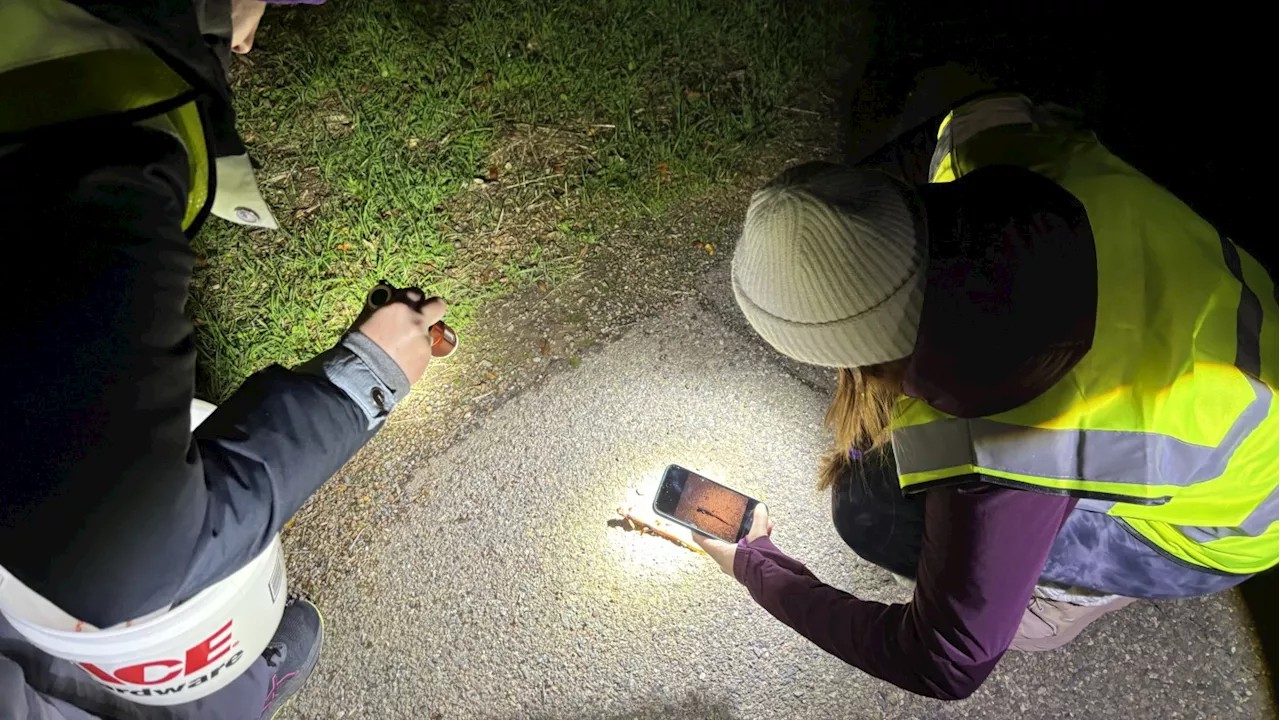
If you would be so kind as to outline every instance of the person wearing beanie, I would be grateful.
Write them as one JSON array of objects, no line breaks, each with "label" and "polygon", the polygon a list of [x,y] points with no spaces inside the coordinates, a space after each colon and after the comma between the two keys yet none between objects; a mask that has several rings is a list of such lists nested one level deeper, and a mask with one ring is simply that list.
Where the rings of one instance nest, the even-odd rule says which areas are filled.
[{"label": "person wearing beanie", "polygon": [[768,509],[758,508],[753,532],[736,545],[699,537],[701,546],[769,612],[823,649],[874,676],[921,695],[958,700],[977,690],[1007,650],[1051,650],[1069,642],[1092,620],[1140,599],[1186,598],[1222,591],[1278,563],[1276,284],[1259,263],[1172,195],[1053,111],[1017,95],[990,95],[962,105],[942,120],[927,179],[817,162],[788,169],[753,196],[732,264],[733,294],[752,328],[776,350],[798,361],[837,369],[839,383],[826,420],[835,445],[822,470],[819,488],[830,488],[836,530],[854,553],[915,583],[911,601],[892,605],[870,602],[827,585],[773,544]]}]

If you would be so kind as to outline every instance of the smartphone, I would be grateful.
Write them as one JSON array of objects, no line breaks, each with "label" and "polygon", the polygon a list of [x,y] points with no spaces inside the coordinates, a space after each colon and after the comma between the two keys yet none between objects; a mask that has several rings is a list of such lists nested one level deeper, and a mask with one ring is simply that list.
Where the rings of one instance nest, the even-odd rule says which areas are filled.
[{"label": "smartphone", "polygon": [[754,510],[759,501],[673,463],[666,470],[652,505],[655,513],[701,534],[734,543],[748,534],[751,528]]}]

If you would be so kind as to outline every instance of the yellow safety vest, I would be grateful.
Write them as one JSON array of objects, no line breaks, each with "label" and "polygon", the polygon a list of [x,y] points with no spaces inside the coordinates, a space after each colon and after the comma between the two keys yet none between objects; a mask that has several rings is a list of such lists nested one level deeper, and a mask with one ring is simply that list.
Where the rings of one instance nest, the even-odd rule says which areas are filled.
[{"label": "yellow safety vest", "polygon": [[981,473],[996,484],[1081,498],[1080,509],[1109,513],[1152,547],[1195,567],[1236,574],[1256,573],[1277,564],[1280,460],[1277,396],[1277,307],[1274,283],[1263,268],[1181,201],[1101,146],[1094,134],[1046,124],[1024,97],[979,100],[950,114],[942,123],[932,182],[947,182],[986,165],[1011,165],[1033,170],[1070,192],[1085,207],[1096,245],[1098,292],[1093,347],[1072,370],[1036,399],[1006,412],[974,419],[952,417],[917,399],[901,398],[892,436],[902,489],[911,493],[968,474]]},{"label": "yellow safety vest", "polygon": [[6,43],[0,47],[0,133],[0,145],[21,141],[31,133],[55,126],[93,119],[115,118],[172,133],[182,141],[188,154],[190,172],[188,198],[182,229],[189,229],[210,203],[214,168],[192,87],[146,47],[126,33],[108,25],[79,8],[59,0],[20,0],[0,4],[0,26],[6,29]]}]

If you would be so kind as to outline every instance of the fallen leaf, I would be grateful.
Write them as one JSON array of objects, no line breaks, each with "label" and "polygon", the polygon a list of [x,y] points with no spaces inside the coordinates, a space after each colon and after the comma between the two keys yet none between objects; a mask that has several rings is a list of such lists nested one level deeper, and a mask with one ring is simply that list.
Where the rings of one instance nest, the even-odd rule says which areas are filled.
[{"label": "fallen leaf", "polygon": [[367,502],[371,499],[369,495],[365,495],[361,497],[360,502],[363,503]]},{"label": "fallen leaf", "polygon": [[708,255],[713,256],[715,255],[715,246],[711,243],[707,243],[702,247],[707,253]]},{"label": "fallen leaf", "polygon": [[352,250],[352,246],[346,242],[341,242],[335,248],[341,251],[348,252]]},{"label": "fallen leaf", "polygon": [[407,142],[407,146],[411,149],[416,148],[419,143],[419,138],[409,138]]},{"label": "fallen leaf", "polygon": [[597,134],[598,130],[596,127],[590,127],[587,129],[586,136],[591,137]]},{"label": "fallen leaf", "polygon": [[491,372],[487,372],[485,375],[486,378],[490,380],[495,380],[497,379],[497,375]]},{"label": "fallen leaf", "polygon": [[545,356],[550,354],[550,345],[548,339],[543,339],[540,345],[540,353]]},{"label": "fallen leaf", "polygon": [[496,182],[499,178],[499,169],[496,164],[490,166],[487,174],[487,178],[489,182]]},{"label": "fallen leaf", "polygon": [[659,175],[660,182],[665,183],[670,182],[671,176],[669,165],[667,162],[661,162],[656,165],[656,169]]},{"label": "fallen leaf", "polygon": [[702,95],[702,93],[691,89],[686,89],[684,93],[687,99],[691,101],[697,101]]}]

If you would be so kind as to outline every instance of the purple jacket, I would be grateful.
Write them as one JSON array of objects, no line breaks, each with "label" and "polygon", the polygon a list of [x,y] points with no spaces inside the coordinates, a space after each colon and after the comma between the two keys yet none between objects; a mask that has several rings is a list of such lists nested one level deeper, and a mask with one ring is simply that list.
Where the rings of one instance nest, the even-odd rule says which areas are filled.
[{"label": "purple jacket", "polygon": [[910,603],[889,605],[866,601],[821,582],[805,566],[779,550],[768,537],[739,543],[733,573],[765,610],[821,648],[861,670],[917,694],[944,699],[963,699],[982,684],[1011,643],[1055,538],[1076,503],[1075,499],[984,485],[937,489],[926,493],[925,526],[914,597]]}]

